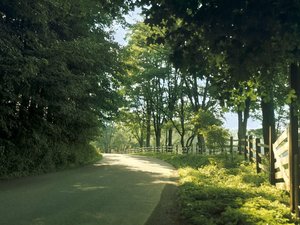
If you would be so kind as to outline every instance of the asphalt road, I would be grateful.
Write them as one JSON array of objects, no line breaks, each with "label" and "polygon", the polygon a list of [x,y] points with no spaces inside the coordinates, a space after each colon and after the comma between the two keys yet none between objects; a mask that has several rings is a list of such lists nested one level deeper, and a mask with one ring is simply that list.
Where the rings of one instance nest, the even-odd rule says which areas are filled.
[{"label": "asphalt road", "polygon": [[3,225],[115,225],[138,225],[149,224],[149,220],[156,221],[160,218],[155,218],[155,212],[161,199],[161,194],[166,187],[176,186],[174,181],[175,173],[173,168],[168,164],[159,160],[139,156],[135,156],[111,154],[105,154],[103,158],[99,163],[81,168],[69,170],[38,176],[0,182],[0,224]]}]

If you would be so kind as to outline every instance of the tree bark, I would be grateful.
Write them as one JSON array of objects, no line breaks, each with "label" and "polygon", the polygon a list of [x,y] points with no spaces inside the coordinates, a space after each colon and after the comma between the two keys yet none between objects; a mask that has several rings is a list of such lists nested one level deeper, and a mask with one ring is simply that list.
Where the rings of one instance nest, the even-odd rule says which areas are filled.
[{"label": "tree bark", "polygon": [[140,137],[139,142],[139,146],[142,148],[144,144],[144,130],[142,126],[141,125]]},{"label": "tree bark", "polygon": [[298,128],[299,118],[299,111],[300,81],[300,69],[298,63],[292,63],[290,66],[290,88],[295,90],[296,95],[297,99],[292,99],[290,106],[290,116],[289,139],[289,166],[290,188],[290,207],[293,212],[295,212],[296,216],[299,217],[299,202],[300,197],[299,186],[300,181],[299,170],[300,155],[298,142],[299,140]]},{"label": "tree bark", "polygon": [[264,144],[269,145],[269,127],[271,127],[271,132],[272,142],[274,143],[277,137],[276,136],[275,123],[275,119],[274,104],[272,96],[269,101],[265,101],[263,97],[261,101],[262,117],[263,115],[262,122],[263,132]]},{"label": "tree bark", "polygon": [[161,133],[161,128],[157,128],[155,135],[156,139],[156,147],[159,148],[160,148]]},{"label": "tree bark", "polygon": [[184,112],[184,103],[183,94],[182,92],[180,98],[181,102],[180,111],[181,116],[180,121],[182,134],[181,132],[181,145],[183,149],[185,145],[184,141],[185,131],[185,126],[184,121],[185,123]]},{"label": "tree bark", "polygon": [[168,133],[168,146],[172,146],[173,144],[173,128],[169,128]]},{"label": "tree bark", "polygon": [[146,111],[146,147],[150,147],[151,133],[151,106],[150,100],[147,100]]},{"label": "tree bark", "polygon": [[202,154],[202,153],[206,152],[205,140],[203,134],[198,134],[197,137],[198,145],[200,149],[200,153]]},{"label": "tree bark", "polygon": [[247,130],[247,124],[249,117],[250,109],[250,105],[251,101],[250,98],[247,98],[245,101],[245,105],[244,110],[240,110],[236,113],[238,113],[238,142],[239,150],[238,148],[239,154],[242,154],[242,148],[246,147],[245,146],[245,140],[244,140],[246,136]]}]

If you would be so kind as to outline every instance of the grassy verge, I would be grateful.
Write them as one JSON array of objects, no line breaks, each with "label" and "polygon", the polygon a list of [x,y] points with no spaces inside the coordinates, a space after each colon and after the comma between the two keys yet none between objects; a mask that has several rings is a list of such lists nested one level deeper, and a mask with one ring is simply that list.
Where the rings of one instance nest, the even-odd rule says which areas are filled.
[{"label": "grassy verge", "polygon": [[266,175],[262,174],[257,175],[253,164],[246,163],[237,157],[232,161],[224,156],[177,155],[163,154],[153,154],[149,153],[144,155],[155,157],[168,162],[177,168],[180,176],[180,201],[182,213],[188,222],[196,225],[250,225],[254,224],[269,225],[280,225],[297,224],[297,221],[288,208],[288,196],[286,192],[279,190],[268,184]]}]

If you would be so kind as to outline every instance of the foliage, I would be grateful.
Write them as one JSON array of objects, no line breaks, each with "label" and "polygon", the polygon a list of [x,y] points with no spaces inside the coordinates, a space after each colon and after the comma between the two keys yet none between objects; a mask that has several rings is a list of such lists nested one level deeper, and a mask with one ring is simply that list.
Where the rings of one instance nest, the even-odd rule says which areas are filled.
[{"label": "foliage", "polygon": [[108,123],[107,122],[105,126],[101,128],[101,133],[98,137],[93,140],[92,145],[100,151],[103,152],[121,152],[127,149],[128,147],[133,146],[138,146],[138,144],[135,140],[135,134],[133,134],[131,129],[128,129],[127,125],[123,126],[121,125],[123,124]]},{"label": "foliage", "polygon": [[[204,129],[206,125],[205,111],[210,116],[209,111],[217,113],[216,101],[209,94],[210,84],[208,79],[204,80],[199,68],[192,70],[186,70],[176,67],[176,63],[170,60],[172,57],[168,43],[151,42],[153,36],[157,37],[165,35],[165,29],[157,26],[150,26],[142,22],[132,25],[129,36],[129,43],[124,49],[123,55],[128,75],[124,89],[125,97],[127,101],[127,105],[122,109],[124,117],[121,122],[129,128],[141,146],[149,146],[150,142],[150,137],[154,132],[156,145],[158,147],[161,143],[161,138],[163,129],[167,131],[165,143],[170,146],[174,145],[173,136],[180,135],[180,144],[183,146],[190,146],[197,136],[197,142],[205,141],[198,133],[198,127]],[[191,124],[191,114],[196,114],[194,120]],[[203,111],[203,120],[198,116]],[[172,134],[175,130],[175,135]]]},{"label": "foliage", "polygon": [[120,99],[116,89],[119,85],[121,66],[119,59],[118,46],[112,42],[106,27],[111,25],[114,19],[120,17],[122,12],[127,10],[126,3],[118,1],[113,4],[108,1],[104,0],[97,3],[93,0],[73,2],[69,0],[65,1],[56,0],[44,1],[4,1],[0,2],[0,25],[1,29],[0,40],[0,100],[1,104],[0,115],[0,133],[1,165],[0,176],[21,173],[31,173],[35,171],[45,171],[75,163],[80,164],[97,153],[89,146],[89,142],[99,133],[98,127],[107,119],[113,117],[117,112]]},{"label": "foliage", "polygon": [[199,134],[203,135],[205,139],[205,143],[210,152],[223,151],[228,141],[230,136],[229,131],[221,127],[222,123],[222,121],[214,114],[210,111],[199,109],[195,116],[193,117],[192,122],[197,129],[197,132],[199,132]]},{"label": "foliage", "polygon": [[263,132],[261,128],[259,129],[250,129],[248,132],[248,134],[253,136],[257,138],[262,138],[263,136]]},{"label": "foliage", "polygon": [[230,137],[229,131],[228,130],[216,125],[212,125],[211,127],[210,125],[204,133],[204,136],[206,140],[206,144],[208,149],[214,152],[219,151],[223,152],[225,149],[227,143],[228,145],[228,141]]},{"label": "foliage", "polygon": [[124,59],[128,73],[127,82],[124,88],[124,92],[127,102],[127,106],[123,108],[123,118],[122,123],[132,131],[140,146],[149,146],[150,142],[151,130],[153,130],[155,135],[156,146],[160,146],[161,133],[164,125],[168,120],[171,120],[174,114],[174,109],[177,99],[176,88],[177,82],[173,67],[168,60],[168,47],[160,44],[151,44],[146,40],[153,35],[164,32],[156,27],[151,27],[141,22],[131,27],[128,46],[124,50]]},{"label": "foliage", "polygon": [[[200,1],[196,0],[188,1],[139,0],[138,3],[148,5],[142,9],[146,16],[145,22],[152,25],[163,27],[165,33],[158,38],[152,38],[159,43],[168,43],[171,47],[172,62],[185,71],[198,70],[197,77],[206,77],[212,84],[211,93],[215,98],[220,100],[222,106],[228,106],[239,114],[239,138],[245,138],[249,114],[253,108],[261,108],[262,114],[263,135],[265,143],[268,143],[268,128],[272,126],[272,137],[276,138],[275,127],[275,110],[280,112],[285,103],[290,102],[293,97],[293,92],[288,86],[288,71],[294,66],[299,67],[300,28],[299,30],[300,6],[299,1],[272,0],[260,1],[251,0],[233,1],[229,2],[221,0],[209,1]],[[261,106],[255,105],[259,101]],[[277,120],[281,120],[280,115]]]},{"label": "foliage", "polygon": [[180,192],[179,197],[183,216],[192,224],[228,225],[229,224],[242,225],[261,224],[286,225],[293,224],[297,221],[288,208],[288,197],[286,193],[272,186],[267,183],[267,178],[265,174],[256,174],[253,164],[242,162],[236,155],[233,162],[228,162],[223,155],[212,156],[194,155],[176,155],[160,154],[155,156],[172,164],[178,169],[180,177]]},{"label": "foliage", "polygon": [[143,155],[157,158],[161,159],[171,164],[176,168],[180,168],[187,167],[197,168],[203,165],[205,165],[209,164],[209,162],[208,158],[203,157],[199,157],[192,155],[189,154],[185,155],[164,154],[160,154],[148,152],[149,153],[139,153],[139,155]]},{"label": "foliage", "polygon": [[216,117],[212,112],[203,110],[204,109],[199,109],[195,116],[193,117],[192,122],[197,127],[199,132],[201,133],[206,132],[206,131],[209,127],[214,125],[219,126],[223,125],[222,124],[221,120]]}]

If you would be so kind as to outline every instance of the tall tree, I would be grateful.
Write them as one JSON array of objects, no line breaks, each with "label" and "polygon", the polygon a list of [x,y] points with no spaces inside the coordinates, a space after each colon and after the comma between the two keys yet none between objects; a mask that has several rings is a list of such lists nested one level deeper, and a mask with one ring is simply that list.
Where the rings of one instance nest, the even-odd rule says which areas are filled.
[{"label": "tall tree", "polygon": [[[167,27],[165,38],[173,43],[179,40],[183,40],[181,45],[174,45],[174,50],[180,49],[183,46],[201,42],[192,42],[195,35],[201,32],[207,42],[211,52],[216,52],[224,55],[226,63],[228,66],[228,73],[233,77],[235,81],[241,81],[250,80],[254,77],[261,77],[260,85],[267,86],[267,82],[276,82],[272,73],[274,66],[278,65],[285,58],[290,58],[292,62],[297,62],[299,57],[299,28],[298,23],[300,16],[299,10],[300,6],[298,1],[288,1],[280,0],[272,1],[270,0],[257,2],[253,0],[249,1],[237,1],[231,2],[219,0],[215,1],[198,1],[200,0],[182,2],[178,1],[170,1],[146,0],[141,2],[150,6],[144,8],[147,17],[147,21],[152,24],[161,24]],[[265,110],[274,115],[273,102],[267,102],[263,95],[264,99],[262,105]],[[265,131],[269,125],[274,127],[274,120],[269,120],[265,116],[263,125]],[[188,50],[186,54],[194,52]],[[272,89],[268,92],[272,95]],[[262,114],[266,116],[267,112]]]},{"label": "tall tree", "polygon": [[[125,58],[129,69],[130,81],[128,89],[130,93],[134,90],[140,90],[135,92],[135,96],[140,96],[141,103],[144,107],[146,126],[146,146],[150,146],[150,139],[151,127],[153,127],[157,147],[160,147],[163,124],[166,122],[166,113],[171,106],[166,103],[166,99],[172,99],[172,88],[171,79],[165,79],[168,77],[172,77],[172,68],[169,64],[167,58],[167,48],[161,45],[149,45],[147,41],[149,35],[161,32],[159,29],[151,28],[143,23],[137,23],[132,29],[128,46],[126,47]],[[169,92],[165,91],[169,88]]]},{"label": "tall tree", "polygon": [[0,40],[1,45],[0,50],[0,99],[1,103],[0,118],[0,136],[1,154],[1,175],[8,173],[20,171],[44,170],[65,164],[82,162],[89,157],[89,142],[97,134],[99,125],[106,119],[116,113],[119,98],[115,87],[119,85],[120,64],[118,60],[118,46],[112,42],[106,28],[127,8],[127,4],[120,1],[113,4],[105,0],[98,2],[93,0],[72,2],[56,0],[46,1],[5,1],[0,1],[0,25],[1,29]]}]

